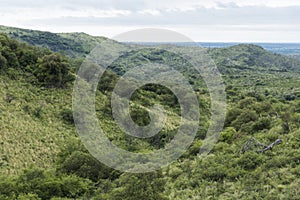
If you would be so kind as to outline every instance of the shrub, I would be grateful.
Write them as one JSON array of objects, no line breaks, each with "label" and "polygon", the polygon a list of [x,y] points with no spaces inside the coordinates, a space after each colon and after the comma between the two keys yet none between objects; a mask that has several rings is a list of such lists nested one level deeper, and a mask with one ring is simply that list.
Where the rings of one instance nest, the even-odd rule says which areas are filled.
[{"label": "shrub", "polygon": [[54,87],[61,88],[65,87],[68,82],[73,80],[74,78],[72,74],[71,76],[70,69],[70,65],[67,59],[62,56],[61,54],[57,53],[51,53],[53,54],[43,56],[43,57],[38,59],[37,67],[34,73],[37,78],[38,81],[43,85],[49,87]]},{"label": "shrub", "polygon": [[18,200],[41,200],[37,194],[29,193],[27,194],[20,194],[17,199]]},{"label": "shrub", "polygon": [[250,122],[256,121],[258,118],[258,116],[255,111],[248,110],[244,110],[239,116],[236,120],[235,120],[230,124],[237,130],[239,130],[242,126],[243,125],[244,125]]},{"label": "shrub", "polygon": [[236,120],[238,116],[242,113],[242,109],[236,108],[232,108],[234,109],[229,110],[227,113],[225,124],[227,126],[229,126],[232,122],[232,121]]},{"label": "shrub", "polygon": [[232,142],[233,138],[236,133],[236,131],[233,127],[229,127],[227,128],[223,131],[220,134],[219,141],[230,143]]},{"label": "shrub", "polygon": [[252,170],[254,169],[261,164],[264,163],[263,158],[264,157],[260,154],[256,153],[252,151],[248,151],[240,157],[238,161],[238,165],[239,165],[243,168],[247,170]]},{"label": "shrub", "polygon": [[78,176],[83,178],[87,178],[93,181],[97,181],[100,179],[106,178],[110,177],[110,174],[113,170],[105,166],[96,159],[91,155],[88,153],[81,152],[79,151],[75,151],[63,162],[61,167],[61,171],[68,174],[74,174]]},{"label": "shrub", "polygon": [[269,118],[265,117],[264,117],[262,118],[261,118],[256,122],[253,124],[252,130],[255,132],[260,131],[258,130],[270,129],[271,127],[271,120]]},{"label": "shrub", "polygon": [[6,68],[7,64],[7,60],[1,53],[0,51],[0,69]]},{"label": "shrub", "polygon": [[60,114],[61,114],[62,119],[67,123],[72,124],[74,123],[73,112],[71,109],[66,109],[68,108],[64,109],[63,109]]}]

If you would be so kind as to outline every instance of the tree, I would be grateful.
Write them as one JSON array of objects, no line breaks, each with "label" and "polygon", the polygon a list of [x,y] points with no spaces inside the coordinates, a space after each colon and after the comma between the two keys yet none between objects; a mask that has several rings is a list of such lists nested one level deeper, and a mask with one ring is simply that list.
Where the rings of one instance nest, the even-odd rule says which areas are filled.
[{"label": "tree", "polygon": [[241,114],[238,117],[238,118],[233,121],[232,120],[231,126],[235,128],[237,130],[239,130],[241,127],[246,125],[251,122],[255,122],[258,118],[258,116],[255,111],[244,109],[246,110],[243,110]]},{"label": "tree", "polygon": [[235,134],[236,134],[236,130],[232,127],[228,127],[220,133],[219,141],[230,143],[231,143],[233,139]]},{"label": "tree", "polygon": [[104,179],[110,177],[113,170],[111,168],[107,167],[101,163],[91,155],[88,153],[83,152],[79,151],[75,151],[63,162],[61,167],[61,171],[68,174],[74,174],[80,177],[89,179],[96,182],[100,179]]},{"label": "tree", "polygon": [[130,174],[126,173],[122,174],[118,181],[119,181],[119,187],[113,190],[112,191],[112,199],[121,200],[141,200],[139,199],[148,200],[162,200],[167,199],[163,194],[165,181],[163,180],[161,172],[151,172],[153,173],[137,174]]},{"label": "tree", "polygon": [[271,127],[271,120],[267,117],[263,117],[261,118],[256,122],[253,124],[252,131],[256,132],[262,130],[266,129],[270,129]]},{"label": "tree", "polygon": [[104,165],[90,154],[89,153],[78,139],[73,140],[69,140],[64,147],[62,147],[58,155],[58,171],[70,175],[75,175],[83,178],[87,178],[95,182],[99,181],[99,179],[116,179],[119,175],[117,171]]},{"label": "tree", "polygon": [[13,68],[19,68],[20,64],[19,63],[18,58],[13,50],[11,50],[8,46],[4,46],[2,50],[2,54],[3,58],[4,56],[7,62],[7,66]]},{"label": "tree", "polygon": [[0,69],[2,69],[6,67],[7,65],[7,61],[5,57],[3,56],[2,55],[0,51]]},{"label": "tree", "polygon": [[74,78],[72,74],[70,72],[70,65],[67,59],[62,56],[61,54],[57,53],[51,53],[53,54],[43,56],[43,57],[38,59],[37,68],[35,71],[35,75],[36,75],[38,81],[43,85],[50,87],[64,88],[65,87],[67,82],[72,81]]}]

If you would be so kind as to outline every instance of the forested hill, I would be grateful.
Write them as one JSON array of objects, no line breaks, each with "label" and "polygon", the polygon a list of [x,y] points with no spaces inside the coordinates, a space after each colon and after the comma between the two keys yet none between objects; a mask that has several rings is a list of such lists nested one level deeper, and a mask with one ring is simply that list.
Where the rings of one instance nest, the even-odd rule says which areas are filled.
[{"label": "forested hill", "polygon": [[17,28],[2,26],[0,26],[0,32],[8,34],[10,37],[29,44],[36,46],[44,47],[56,52],[61,52],[71,57],[83,57],[87,54],[98,44],[106,38],[104,37],[99,37],[91,36],[87,34],[83,33],[54,33],[42,31],[33,30]]},{"label": "forested hill", "polygon": [[[300,61],[289,57],[269,52],[259,46],[250,44],[242,44],[226,48],[216,48],[208,49],[208,53],[214,60],[222,72],[226,72],[228,68],[232,68],[244,70],[250,69],[255,70],[266,70],[283,71],[296,70],[300,71]],[[93,36],[83,33],[53,33],[49,32],[25,29],[9,27],[0,25],[0,32],[8,34],[10,37],[32,45],[48,48],[52,51],[62,53],[73,58],[78,57],[84,57],[91,52],[90,51],[107,38],[98,36]]]},{"label": "forested hill", "polygon": [[[298,60],[285,56],[269,52],[262,48],[262,47],[250,44],[242,44],[226,48],[216,48],[208,49],[208,53],[212,58],[222,72],[232,73],[237,72],[234,70],[250,70],[255,71],[259,70],[266,71],[266,70],[283,72],[290,71],[300,71],[300,65]],[[11,38],[36,46],[48,48],[52,51],[56,52],[60,52],[72,58],[81,57],[85,57],[94,48],[106,38],[93,36],[83,33],[54,33],[34,30],[24,29],[2,26],[0,26],[0,32],[7,34]]]},{"label": "forested hill", "polygon": [[[182,71],[183,61],[178,58],[170,59],[171,55],[165,52],[146,49],[129,53],[115,61],[99,82],[95,99],[95,110],[101,126],[107,136],[115,145],[128,151],[144,153],[162,148],[172,140],[177,132],[181,118],[179,101],[168,88],[153,84],[146,85],[134,92],[130,101],[130,114],[135,123],[144,126],[150,123],[149,110],[156,104],[162,105],[166,111],[167,118],[161,131],[153,137],[144,139],[131,137],[123,132],[113,119],[110,103],[112,90],[122,74],[131,68],[145,62],[166,63],[176,67],[189,77],[189,82],[194,89],[199,102],[200,115],[199,126],[195,139],[187,151],[176,161],[169,166],[153,173],[141,174],[124,173],[107,167],[91,156],[81,143],[75,131],[72,108],[72,88],[76,70],[81,65],[74,56],[84,57],[102,38],[94,38],[85,34],[57,34],[11,28],[1,27],[8,35],[0,33],[0,199],[35,199],[91,199],[120,200],[213,199],[299,199],[300,171],[300,86],[299,61],[284,56],[271,53],[256,45],[239,45],[222,49],[207,49],[221,72],[226,85],[227,103],[227,113],[224,127],[213,150],[206,157],[199,159],[198,154],[210,123],[210,95],[198,76],[192,72],[190,68]],[[22,43],[18,40],[27,41],[29,43]],[[54,52],[49,49],[62,52]]]},{"label": "forested hill", "polygon": [[280,72],[295,71],[300,72],[300,62],[290,57],[278,54],[272,53],[266,50],[259,46],[251,44],[241,44],[226,48],[215,48],[209,50],[209,55],[213,58],[216,63],[221,69],[221,70],[225,70],[230,73],[229,69],[245,70],[258,71],[256,70],[265,71],[276,71]]}]

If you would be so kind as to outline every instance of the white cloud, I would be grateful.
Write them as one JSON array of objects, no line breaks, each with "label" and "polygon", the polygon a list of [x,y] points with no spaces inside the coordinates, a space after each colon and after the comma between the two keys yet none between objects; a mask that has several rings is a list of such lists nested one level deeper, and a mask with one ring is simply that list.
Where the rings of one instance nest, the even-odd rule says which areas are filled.
[{"label": "white cloud", "polygon": [[162,13],[158,10],[154,9],[148,9],[139,11],[138,10],[138,14],[150,15],[155,16],[160,16],[161,14]]},{"label": "white cloud", "polygon": [[[8,1],[4,0],[0,0],[0,24],[4,25],[55,31],[59,32],[72,31],[84,31],[88,33],[110,36],[117,34],[117,30],[130,29],[134,27],[163,27],[175,30],[182,30],[183,32],[191,35],[198,40],[205,38],[205,40],[230,40],[234,39],[247,40],[269,40],[281,38],[292,41],[300,41],[299,26],[300,28],[300,0],[294,0],[197,0],[163,0],[159,1],[137,0],[67,0],[50,0],[46,1],[40,0],[12,0]],[[201,36],[202,33],[205,37]]]}]

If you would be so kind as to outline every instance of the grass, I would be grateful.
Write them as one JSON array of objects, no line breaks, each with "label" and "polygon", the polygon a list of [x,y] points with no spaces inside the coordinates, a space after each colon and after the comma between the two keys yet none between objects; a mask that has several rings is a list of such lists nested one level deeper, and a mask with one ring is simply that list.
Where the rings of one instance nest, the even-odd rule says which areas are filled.
[{"label": "grass", "polygon": [[0,162],[2,166],[0,170],[2,174],[18,174],[24,169],[32,165],[38,167],[47,168],[54,165],[55,157],[60,147],[71,137],[75,136],[75,132],[74,127],[65,123],[62,119],[60,112],[65,109],[71,107],[71,90],[45,89],[33,86],[25,82],[12,80],[2,76],[1,75],[0,84],[1,89],[0,94],[0,128],[1,132],[0,147],[2,156]]}]

